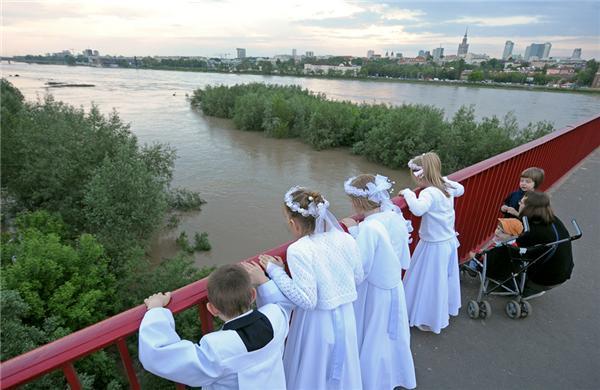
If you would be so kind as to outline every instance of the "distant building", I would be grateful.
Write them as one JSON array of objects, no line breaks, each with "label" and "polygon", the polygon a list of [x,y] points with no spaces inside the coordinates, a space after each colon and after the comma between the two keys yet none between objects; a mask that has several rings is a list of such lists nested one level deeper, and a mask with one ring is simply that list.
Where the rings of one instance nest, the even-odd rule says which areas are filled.
[{"label": "distant building", "polygon": [[426,58],[430,56],[431,56],[430,51],[420,50],[419,49],[418,56],[418,57],[422,57]]},{"label": "distant building", "polygon": [[489,60],[489,56],[485,54],[484,54],[467,53],[465,57],[464,58],[466,63],[470,65],[478,65]]},{"label": "distant building", "polygon": [[296,49],[292,49],[292,56],[295,61],[297,57],[297,51]]},{"label": "distant building", "polygon": [[543,44],[539,44],[533,43],[526,48],[524,59],[527,61],[539,59],[546,59],[549,57],[551,46],[552,46],[550,42],[547,42]]},{"label": "distant building", "polygon": [[309,57],[313,57],[315,56],[313,51],[306,51],[305,56],[311,58]]},{"label": "distant building", "polygon": [[600,88],[600,72],[597,72],[595,75],[594,79],[592,83],[591,88]]},{"label": "distant building", "polygon": [[467,37],[468,29],[467,29],[461,43],[459,44],[457,54],[458,57],[464,57],[467,55],[468,51],[469,45],[467,42]]},{"label": "distant building", "polygon": [[97,50],[93,50],[93,56],[99,56],[99,51]]},{"label": "distant building", "polygon": [[542,57],[543,59],[547,59],[551,56],[549,56],[551,47],[552,46],[550,42],[546,42],[544,45],[544,48]]},{"label": "distant building", "polygon": [[514,46],[514,42],[507,40],[505,44],[504,51],[503,50],[502,60],[507,60],[512,57],[512,53]]},{"label": "distant building", "polygon": [[374,51],[375,50],[368,50],[367,54],[367,58],[369,59],[373,58],[375,54]]},{"label": "distant building", "polygon": [[362,66],[344,66],[342,63],[338,66],[326,65],[322,65],[304,64],[304,74],[326,74],[330,72],[330,71],[347,75],[352,74],[350,75],[356,76],[360,70]]},{"label": "distant building", "polygon": [[403,56],[403,54],[399,52],[396,52],[396,58],[402,58]]},{"label": "distant building", "polygon": [[581,59],[581,55],[582,49],[580,48],[575,48],[571,57],[571,59]]},{"label": "distant building", "polygon": [[421,56],[418,56],[414,58],[404,57],[399,60],[399,64],[425,64],[427,63],[427,59],[426,58]]},{"label": "distant building", "polygon": [[433,50],[433,60],[437,62],[443,58],[444,49],[441,47],[440,47]]},{"label": "distant building", "polygon": [[244,48],[236,48],[237,54],[237,58],[240,59],[246,58],[246,49]]},{"label": "distant building", "polygon": [[91,49],[84,49],[86,50],[82,50],[84,51],[82,52],[84,56],[93,56],[93,50]]}]

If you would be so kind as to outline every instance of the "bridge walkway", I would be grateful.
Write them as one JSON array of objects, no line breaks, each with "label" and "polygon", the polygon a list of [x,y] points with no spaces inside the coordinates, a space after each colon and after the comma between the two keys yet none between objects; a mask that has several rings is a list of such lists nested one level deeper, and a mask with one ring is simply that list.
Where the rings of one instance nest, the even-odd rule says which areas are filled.
[{"label": "bridge walkway", "polygon": [[551,192],[553,209],[566,225],[571,218],[576,218],[583,232],[583,237],[573,243],[575,267],[572,278],[565,284],[532,301],[533,316],[519,320],[511,320],[504,313],[505,297],[491,297],[492,317],[487,320],[471,320],[466,313],[466,303],[477,296],[478,283],[467,276],[461,279],[463,305],[458,317],[451,320],[450,326],[439,335],[422,332],[415,328],[411,329],[411,344],[416,367],[418,389],[599,389],[600,379],[600,148],[598,148],[577,167]]}]

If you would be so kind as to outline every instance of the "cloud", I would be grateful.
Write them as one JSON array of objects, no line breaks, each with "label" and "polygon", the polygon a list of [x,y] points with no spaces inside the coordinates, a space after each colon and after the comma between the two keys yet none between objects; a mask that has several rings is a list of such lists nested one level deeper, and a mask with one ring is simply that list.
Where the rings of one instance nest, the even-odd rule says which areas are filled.
[{"label": "cloud", "polygon": [[473,25],[477,26],[488,27],[511,26],[544,23],[544,20],[538,16],[521,16],[499,17],[472,17],[466,16],[460,18],[447,21],[446,23],[450,23],[468,25]]}]

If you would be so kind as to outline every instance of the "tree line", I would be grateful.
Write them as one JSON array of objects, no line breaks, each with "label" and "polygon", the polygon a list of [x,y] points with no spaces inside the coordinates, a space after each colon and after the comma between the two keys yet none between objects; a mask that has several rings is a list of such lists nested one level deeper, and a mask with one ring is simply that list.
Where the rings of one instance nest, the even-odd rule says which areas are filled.
[{"label": "tree line", "polygon": [[[56,101],[50,96],[35,102],[26,102],[21,92],[2,78],[1,83],[1,161],[2,183],[1,285],[0,300],[2,313],[1,320],[0,360],[4,361],[137,305],[151,293],[176,289],[206,276],[211,269],[196,269],[191,258],[184,252],[153,267],[146,256],[149,239],[176,209],[198,209],[203,201],[195,192],[170,187],[176,152],[166,144],[141,145],[115,112],[105,116],[95,106],[88,111]],[[76,362],[75,366],[84,388],[126,389],[129,385],[122,372],[118,351],[108,348]],[[179,313],[178,326],[186,338],[199,339],[200,333],[196,309]],[[61,370],[32,383],[24,388],[66,388]],[[143,388],[161,388],[166,382],[140,370]],[[131,353],[136,354],[136,337],[128,339]]]},{"label": "tree line", "polygon": [[495,116],[476,121],[473,106],[463,106],[449,119],[445,119],[443,110],[430,105],[404,104],[400,106],[359,104],[343,101],[328,100],[324,94],[316,94],[296,86],[282,86],[253,83],[230,86],[209,86],[195,90],[191,98],[191,105],[200,108],[205,115],[232,119],[238,129],[263,132],[266,136],[278,138],[299,138],[317,150],[339,147],[348,147],[356,154],[362,155],[370,160],[392,168],[404,168],[410,158],[417,154],[434,150],[441,156],[445,173],[450,173],[537,138],[552,131],[554,126],[547,122],[531,123],[520,129],[514,114],[508,113],[501,119]]}]

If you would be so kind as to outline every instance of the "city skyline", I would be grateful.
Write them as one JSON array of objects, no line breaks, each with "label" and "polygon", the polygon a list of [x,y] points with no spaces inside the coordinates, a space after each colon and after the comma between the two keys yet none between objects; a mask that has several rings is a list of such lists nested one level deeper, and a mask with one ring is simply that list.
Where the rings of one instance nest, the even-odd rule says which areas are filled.
[{"label": "city skyline", "polygon": [[419,51],[444,47],[446,53],[453,54],[468,26],[469,52],[482,53],[501,59],[506,40],[514,42],[513,54],[524,54],[526,47],[534,43],[552,42],[552,56],[569,57],[575,48],[582,48],[582,58],[600,58],[600,28],[597,21],[600,16],[600,2],[543,2],[537,1],[512,3],[484,1],[450,2],[375,2],[346,0],[289,2],[262,0],[251,2],[229,1],[173,1],[167,6],[158,1],[40,1],[3,1],[2,55],[42,54],[70,49],[94,48],[103,53],[118,55],[181,55],[210,57],[225,53],[235,58],[237,48],[246,48],[246,56],[270,56],[287,53],[296,48],[299,54],[309,51],[319,54],[364,56],[368,49],[377,53],[400,52],[407,56],[414,56]]}]

